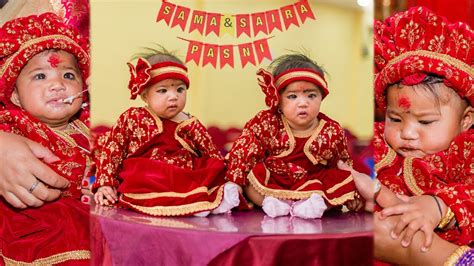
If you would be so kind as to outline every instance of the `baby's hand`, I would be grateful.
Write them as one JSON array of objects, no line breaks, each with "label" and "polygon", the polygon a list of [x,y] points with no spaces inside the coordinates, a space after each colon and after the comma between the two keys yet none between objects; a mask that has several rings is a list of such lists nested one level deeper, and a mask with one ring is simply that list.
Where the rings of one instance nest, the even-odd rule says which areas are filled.
[{"label": "baby's hand", "polygon": [[346,204],[345,204],[348,209],[352,211],[358,211],[364,207],[364,201],[359,197],[355,197],[354,199],[346,202]]},{"label": "baby's hand", "polygon": [[415,233],[420,230],[425,234],[425,241],[421,249],[422,252],[426,252],[432,244],[432,242],[434,231],[441,219],[436,201],[431,197],[433,196],[423,195],[421,196],[407,197],[399,198],[406,202],[391,207],[385,208],[381,213],[381,219],[394,215],[401,215],[399,221],[391,232],[391,238],[396,239],[403,234],[401,244],[404,248],[409,246]]},{"label": "baby's hand", "polygon": [[94,196],[94,197],[96,204],[105,205],[110,205],[110,203],[115,203],[118,199],[116,189],[110,186],[101,186],[97,191]]}]

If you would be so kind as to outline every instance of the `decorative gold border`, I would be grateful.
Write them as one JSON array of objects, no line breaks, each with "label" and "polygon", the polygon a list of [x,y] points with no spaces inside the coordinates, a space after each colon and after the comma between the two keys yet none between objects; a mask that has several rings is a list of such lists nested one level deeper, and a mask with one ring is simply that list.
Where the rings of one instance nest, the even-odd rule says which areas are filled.
[{"label": "decorative gold border", "polygon": [[57,254],[44,258],[37,259],[30,263],[21,261],[14,260],[7,257],[2,254],[0,255],[3,257],[6,266],[13,265],[49,265],[62,263],[71,260],[87,260],[91,258],[91,252],[88,250],[78,250],[76,251],[70,251]]},{"label": "decorative gold border", "polygon": [[87,61],[89,61],[89,57],[87,53],[83,50],[81,46],[76,43],[78,42],[76,42],[70,38],[63,35],[55,34],[57,35],[50,35],[37,38],[29,40],[23,43],[18,50],[13,54],[9,56],[9,57],[0,69],[0,76],[4,76],[6,69],[10,66],[12,61],[16,58],[18,54],[32,45],[48,40],[57,39],[66,41],[73,44],[78,48],[81,50],[82,54],[86,56]]},{"label": "decorative gold border", "polygon": [[185,140],[178,136],[178,133],[181,129],[182,128],[198,120],[197,119],[196,117],[192,117],[188,119],[183,121],[177,125],[174,135],[175,139],[188,151],[192,153],[196,156],[198,156],[198,155],[188,144]]},{"label": "decorative gold border", "polygon": [[353,182],[353,176],[351,175],[349,175],[346,179],[339,183],[328,189],[327,188],[327,193],[332,193],[334,192],[341,187],[351,182],[352,180]]},{"label": "decorative gold border", "polygon": [[173,192],[162,192],[140,193],[124,193],[125,196],[129,198],[140,200],[145,199],[151,199],[163,197],[175,197],[184,198],[191,195],[201,193],[206,193],[211,194],[220,186],[216,186],[210,189],[204,186],[200,186],[202,187],[197,187],[197,188],[185,193]]},{"label": "decorative gold border", "polygon": [[[341,205],[348,200],[354,199],[355,191],[350,192],[337,198],[329,200],[323,191],[319,190],[303,191],[298,191],[275,189],[271,189],[264,186],[260,184],[256,177],[254,176],[252,171],[250,171],[247,178],[248,178],[250,184],[262,195],[266,196],[270,196],[281,199],[286,199],[297,200],[310,198],[312,194],[318,194],[328,201],[331,205]],[[309,182],[313,180],[305,182],[300,188],[304,186]]]},{"label": "decorative gold border", "polygon": [[387,64],[386,69],[399,62],[411,56],[421,56],[430,58],[442,61],[459,69],[467,73],[471,76],[474,76],[474,68],[470,66],[464,62],[456,58],[452,57],[448,55],[430,51],[422,50],[417,50],[415,51],[409,51],[401,54],[391,60]]},{"label": "decorative gold border", "polygon": [[282,113],[281,116],[280,116],[286,132],[289,138],[289,146],[288,150],[286,150],[279,154],[274,156],[274,157],[278,158],[286,156],[290,154],[294,150],[296,143],[295,138],[286,118],[285,118]]},{"label": "decorative gold border", "polygon": [[161,119],[154,113],[148,105],[143,108],[151,115],[151,116],[155,121],[155,123],[158,129],[158,134],[163,132],[163,127]]},{"label": "decorative gold border", "polygon": [[72,147],[77,147],[78,145],[76,141],[69,135],[72,134],[79,133],[86,137],[88,139],[90,139],[89,128],[82,122],[78,119],[76,119],[70,123],[72,129],[68,130],[60,130],[48,127],[51,130],[58,136],[62,139]]},{"label": "decorative gold border", "polygon": [[326,121],[321,119],[320,118],[319,124],[312,135],[311,136],[307,141],[304,146],[304,153],[313,164],[314,165],[316,165],[318,163],[319,163],[310,151],[309,149],[311,144],[318,136],[326,123]]},{"label": "decorative gold border", "polygon": [[414,158],[412,157],[407,157],[409,158],[405,158],[404,163],[403,175],[405,182],[412,192],[417,196],[421,195],[425,192],[419,188],[413,175],[413,170],[412,163]]},{"label": "decorative gold border", "polygon": [[382,168],[388,165],[392,164],[396,157],[396,152],[387,145],[388,149],[388,151],[386,155],[377,163],[375,164],[374,169],[376,173]]},{"label": "decorative gold border", "polygon": [[317,179],[312,179],[314,180],[310,180],[306,182],[302,185],[296,189],[296,191],[300,191],[301,190],[309,185],[316,183],[318,183],[322,185],[322,182],[321,181]]},{"label": "decorative gold border", "polygon": [[161,67],[150,71],[150,73],[153,78],[157,76],[169,73],[176,73],[181,74],[187,77],[188,77],[187,73],[184,69],[174,66],[169,66],[165,67]]},{"label": "decorative gold border", "polygon": [[464,254],[465,253],[471,250],[471,247],[467,246],[460,246],[450,255],[444,263],[443,265],[446,266],[452,266],[457,265],[457,262]]},{"label": "decorative gold border", "polygon": [[318,75],[314,73],[309,71],[299,70],[300,71],[296,71],[285,74],[277,79],[275,83],[277,90],[280,86],[280,85],[287,81],[287,80],[300,77],[304,77],[311,78],[317,81],[322,85],[323,85],[324,89],[327,89],[327,82]]},{"label": "decorative gold border", "polygon": [[118,200],[131,208],[150,215],[161,216],[173,216],[184,215],[198,212],[202,211],[211,210],[217,208],[221,202],[223,198],[223,194],[224,184],[218,189],[216,198],[214,202],[196,202],[184,205],[176,206],[161,206],[147,207],[135,205],[124,200],[121,194]]}]

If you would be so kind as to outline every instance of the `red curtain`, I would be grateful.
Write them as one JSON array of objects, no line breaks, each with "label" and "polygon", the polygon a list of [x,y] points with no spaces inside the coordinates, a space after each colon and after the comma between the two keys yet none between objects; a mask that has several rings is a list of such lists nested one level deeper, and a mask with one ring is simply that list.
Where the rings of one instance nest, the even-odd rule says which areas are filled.
[{"label": "red curtain", "polygon": [[419,6],[425,6],[427,7],[437,14],[447,17],[450,22],[465,22],[469,24],[474,29],[474,0],[448,0],[450,1],[442,0],[408,0],[408,7]]}]

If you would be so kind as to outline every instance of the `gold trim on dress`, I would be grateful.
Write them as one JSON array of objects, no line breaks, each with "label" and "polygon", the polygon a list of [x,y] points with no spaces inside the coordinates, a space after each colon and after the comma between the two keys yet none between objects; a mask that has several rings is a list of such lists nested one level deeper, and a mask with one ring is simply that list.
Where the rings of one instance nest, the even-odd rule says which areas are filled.
[{"label": "gold trim on dress", "polygon": [[296,189],[296,191],[300,191],[301,190],[309,185],[316,183],[318,183],[322,185],[322,182],[320,180],[316,179],[311,179],[313,180],[309,180],[302,185]]},{"label": "gold trim on dress", "polygon": [[329,193],[332,193],[341,187],[351,182],[352,180],[353,182],[353,176],[351,175],[349,175],[346,179],[330,188],[326,190],[328,194]]},{"label": "gold trim on dress", "polygon": [[1,256],[3,257],[6,266],[13,265],[17,266],[30,265],[48,265],[57,264],[72,260],[87,260],[91,258],[91,252],[88,250],[77,250],[75,251],[70,251],[57,254],[44,258],[37,259],[30,263],[21,261],[14,260],[4,256],[3,253]]},{"label": "gold trim on dress", "polygon": [[[322,119],[320,119],[319,124],[311,136],[307,141],[304,146],[304,153],[311,162],[315,165],[318,163],[319,163],[310,151],[310,147],[312,142],[318,137],[321,131],[326,123],[326,121]],[[328,162],[323,163],[322,161],[322,164],[326,165],[327,163]]]},{"label": "gold trim on dress", "polygon": [[159,134],[163,132],[163,127],[161,119],[154,113],[148,105],[143,108],[151,115],[151,116],[154,120],[158,130],[158,134]]},{"label": "gold trim on dress", "polygon": [[290,154],[294,150],[296,143],[295,138],[291,129],[285,117],[284,117],[282,113],[281,116],[280,116],[286,132],[288,136],[289,140],[289,148],[281,153],[277,155],[273,156],[277,158],[278,158],[286,156]]},{"label": "gold trim on dress", "polygon": [[11,66],[11,62],[16,58],[19,53],[28,48],[32,45],[42,42],[42,41],[59,39],[60,40],[64,40],[70,43],[72,43],[78,48],[81,50],[82,54],[86,56],[85,60],[89,61],[89,57],[88,55],[77,42],[68,37],[61,35],[55,34],[57,35],[51,35],[35,38],[27,41],[23,43],[20,47],[14,54],[10,55],[6,61],[0,69],[0,76],[4,75],[7,68]]},{"label": "gold trim on dress", "polygon": [[396,152],[387,145],[388,149],[388,151],[386,155],[377,163],[375,164],[374,169],[376,173],[382,168],[388,165],[392,164],[396,157]]},{"label": "gold trim on dress", "polygon": [[421,195],[425,192],[423,190],[419,188],[416,182],[415,178],[413,174],[413,168],[412,163],[414,158],[412,157],[407,157],[409,158],[405,158],[403,168],[403,175],[405,182],[412,192],[417,196]]},{"label": "gold trim on dress", "polygon": [[75,134],[79,133],[85,137],[89,140],[90,138],[89,129],[83,122],[78,119],[76,119],[69,123],[68,122],[69,130],[67,127],[65,130],[61,130],[53,128],[47,127],[52,131],[59,137],[72,147],[78,147],[83,150],[87,152],[91,152],[89,150],[84,147],[79,146],[75,140],[75,139],[70,136],[71,134]]},{"label": "gold trim on dress", "polygon": [[250,171],[247,178],[248,178],[250,184],[262,195],[267,196],[271,196],[280,199],[300,200],[309,198],[313,194],[318,194],[321,196],[331,204],[334,205],[340,205],[344,203],[348,200],[354,199],[355,191],[350,192],[343,195],[337,198],[332,199],[328,199],[324,192],[322,190],[302,191],[298,191],[277,189],[273,189],[263,186],[254,175],[252,171]]},{"label": "gold trim on dress", "polygon": [[194,194],[202,193],[206,193],[211,194],[219,187],[217,186],[216,186],[210,189],[204,186],[202,186],[185,193],[173,192],[162,192],[140,193],[124,193],[125,196],[129,198],[140,200],[147,199],[151,199],[163,197],[175,197],[184,198]]},{"label": "gold trim on dress", "polygon": [[133,204],[128,202],[123,199],[123,195],[120,195],[119,201],[131,208],[150,215],[161,216],[173,216],[184,215],[203,211],[216,209],[223,200],[223,193],[224,185],[219,187],[217,193],[216,198],[214,202],[205,202],[203,201],[199,202],[195,202],[188,204],[177,206],[160,206],[146,207]]},{"label": "gold trim on dress", "polygon": [[175,139],[188,151],[192,153],[196,156],[198,156],[198,155],[189,145],[183,138],[179,137],[178,133],[181,129],[182,128],[198,120],[197,119],[196,117],[192,117],[179,123],[177,127],[176,128],[174,135]]},{"label": "gold trim on dress", "polygon": [[421,56],[439,60],[445,63],[453,66],[460,70],[465,72],[469,74],[470,76],[474,76],[474,68],[470,66],[464,62],[456,58],[452,57],[448,55],[430,51],[422,50],[418,50],[414,51],[409,51],[401,54],[394,58],[388,62],[386,68],[390,67],[395,64],[411,56]]}]

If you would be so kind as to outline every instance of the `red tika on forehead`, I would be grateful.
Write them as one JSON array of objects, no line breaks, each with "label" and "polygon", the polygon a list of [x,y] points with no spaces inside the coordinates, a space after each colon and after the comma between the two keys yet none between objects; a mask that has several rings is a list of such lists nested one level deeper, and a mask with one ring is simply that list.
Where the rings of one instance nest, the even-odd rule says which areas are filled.
[{"label": "red tika on forehead", "polygon": [[409,109],[411,105],[411,103],[408,97],[404,96],[400,96],[398,99],[398,106],[404,109]]},{"label": "red tika on forehead", "polygon": [[56,68],[61,61],[60,57],[56,54],[53,54],[49,57],[48,62],[50,63],[51,67]]}]

